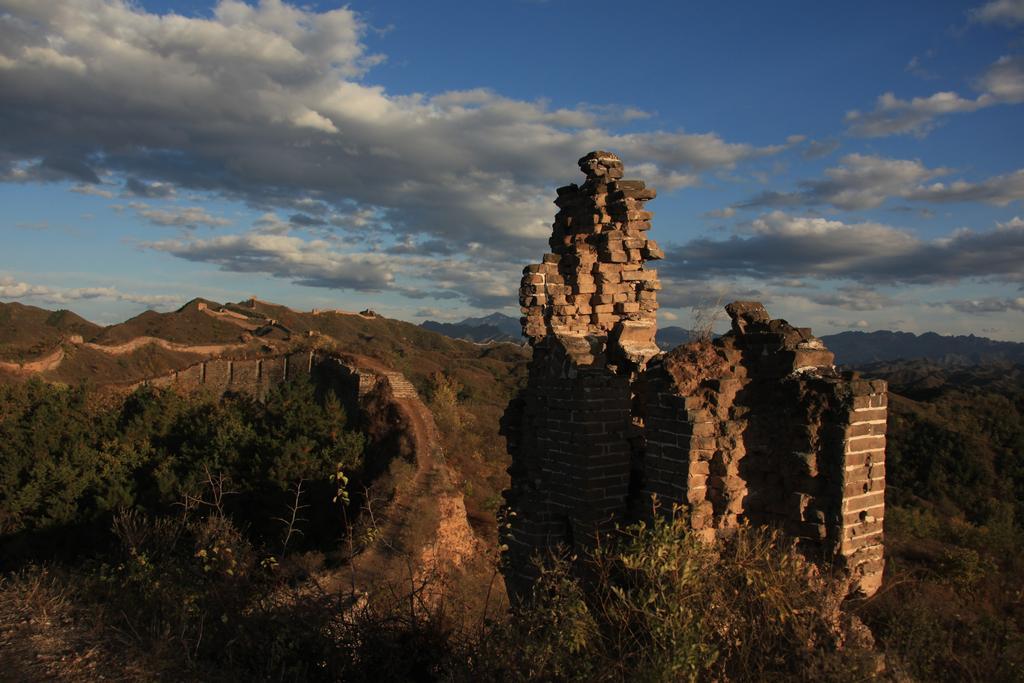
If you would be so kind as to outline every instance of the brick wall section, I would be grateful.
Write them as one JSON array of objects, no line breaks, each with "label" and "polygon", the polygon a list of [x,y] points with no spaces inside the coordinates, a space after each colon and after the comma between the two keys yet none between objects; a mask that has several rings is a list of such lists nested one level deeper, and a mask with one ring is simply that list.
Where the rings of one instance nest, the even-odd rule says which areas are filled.
[{"label": "brick wall section", "polygon": [[506,582],[513,598],[525,596],[534,577],[533,558],[558,545],[579,551],[593,542],[594,535],[618,522],[651,515],[651,498],[656,495],[665,511],[672,505],[685,506],[693,531],[708,540],[729,534],[741,524],[772,525],[794,538],[809,557],[837,564],[850,572],[852,591],[870,595],[880,586],[883,564],[884,471],[886,384],[835,371],[832,355],[810,331],[770,317],[759,302],[736,302],[726,307],[733,329],[721,338],[684,345],[664,355],[653,343],[658,276],[643,263],[662,254],[646,236],[651,217],[641,204],[655,195],[639,181],[621,181],[622,163],[608,152],[594,152],[579,160],[587,182],[559,189],[550,255],[524,271],[521,292],[524,334],[534,349],[526,387],[510,404],[501,424],[512,459],[510,488],[505,494],[508,512]]},{"label": "brick wall section", "polygon": [[390,385],[394,398],[416,398],[418,395],[412,383],[400,373],[396,372],[384,372],[383,374],[387,379]]},{"label": "brick wall section", "polygon": [[261,369],[262,360],[236,360],[234,361],[229,361],[231,368],[229,390],[240,393],[259,394]]},{"label": "brick wall section", "polygon": [[881,380],[855,380],[850,383],[852,399],[846,412],[846,422],[843,426],[843,450],[841,528],[838,553],[857,578],[864,593],[872,593],[880,586],[883,566],[883,537],[887,395],[886,383]]},{"label": "brick wall section", "polygon": [[[628,500],[632,451],[628,436],[632,432],[630,390],[627,377],[612,372],[602,366],[575,368],[570,355],[554,343],[533,359],[530,388],[506,417],[506,434],[519,455],[513,463],[512,490],[506,494],[515,500],[513,523],[516,532],[508,536],[509,554],[517,574],[508,580],[525,589],[533,577],[532,556],[543,548],[563,546],[569,549],[586,545],[596,531],[607,530],[624,519]],[[575,371],[571,378],[564,373],[567,365]]]},{"label": "brick wall section", "polygon": [[215,359],[207,360],[169,374],[148,379],[124,388],[130,390],[143,385],[158,387],[172,387],[185,391],[207,390],[219,395],[226,393],[246,393],[262,399],[270,388],[296,377],[308,377],[314,374],[328,375],[324,379],[334,384],[340,396],[348,390],[341,388],[352,384],[351,391],[355,397],[364,398],[383,377],[393,397],[398,399],[418,397],[415,387],[399,372],[380,372],[356,367],[339,358],[310,351],[303,351],[258,359]]},{"label": "brick wall section", "polygon": [[261,371],[260,375],[261,391],[263,395],[271,387],[286,381],[287,373],[287,361],[284,356],[266,358],[261,360]]},{"label": "brick wall section", "polygon": [[646,499],[654,493],[665,503],[687,504],[693,530],[709,539],[745,523],[770,525],[797,539],[808,556],[837,562],[850,571],[853,591],[871,595],[881,583],[886,401],[885,382],[860,380],[856,373],[838,373],[832,365],[832,356],[809,331],[769,317],[760,304],[739,302],[726,307],[734,319],[733,331],[715,341],[684,345],[650,362],[638,387],[644,393],[645,447],[641,460],[641,492]]}]

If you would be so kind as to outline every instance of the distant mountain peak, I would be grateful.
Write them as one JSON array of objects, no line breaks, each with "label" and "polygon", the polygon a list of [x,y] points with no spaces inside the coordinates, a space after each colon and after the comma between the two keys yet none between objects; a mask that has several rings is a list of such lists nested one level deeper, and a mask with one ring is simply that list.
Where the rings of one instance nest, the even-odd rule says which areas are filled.
[{"label": "distant mountain peak", "polygon": [[521,327],[519,319],[499,312],[495,312],[481,317],[470,317],[458,322],[442,322],[431,320],[424,321],[420,326],[425,329],[451,337],[479,343],[496,342],[506,342],[521,343]]},{"label": "distant mountain peak", "polygon": [[835,355],[837,364],[851,366],[887,361],[920,359],[933,361],[945,365],[969,365],[999,362],[1019,363],[1024,362],[1024,343],[997,341],[974,335],[943,335],[930,331],[919,335],[907,332],[882,330],[874,332],[850,331],[820,337]]}]

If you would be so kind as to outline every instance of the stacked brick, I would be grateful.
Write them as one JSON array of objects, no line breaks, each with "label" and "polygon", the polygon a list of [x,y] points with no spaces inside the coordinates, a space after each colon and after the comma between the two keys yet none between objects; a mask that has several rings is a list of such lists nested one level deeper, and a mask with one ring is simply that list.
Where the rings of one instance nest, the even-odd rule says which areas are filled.
[{"label": "stacked brick", "polygon": [[574,184],[558,188],[555,203],[558,207],[550,242],[551,252],[545,255],[542,262],[525,268],[520,291],[524,333],[533,343],[549,334],[597,335],[610,333],[620,321],[631,321],[634,335],[647,334],[647,341],[653,344],[659,284],[656,272],[644,269],[644,261],[663,258],[663,251],[645,235],[651,226],[652,214],[644,209],[645,202],[655,197],[656,192],[637,180],[622,180],[624,167],[617,155],[597,150],[581,158],[578,163],[587,178],[581,187]]},{"label": "stacked brick", "polygon": [[[530,387],[506,414],[504,426],[510,449],[519,454],[510,470],[513,489],[505,493],[511,504],[514,533],[504,536],[508,549],[506,559],[515,576],[508,577],[510,588],[525,587],[535,578],[532,557],[547,548],[586,546],[595,532],[609,529],[614,522],[622,519],[629,491],[632,448],[627,436],[632,428],[629,376],[608,371],[602,364],[582,368],[558,345],[535,347],[539,353],[531,372]],[[577,373],[569,380],[558,370],[572,364]]]},{"label": "stacked brick", "polygon": [[886,382],[879,380],[868,381],[857,378],[850,383],[852,409],[846,412],[839,426],[841,430],[842,468],[841,482],[842,490],[840,517],[841,527],[836,554],[842,558],[864,594],[872,594],[880,587],[884,565],[883,529],[885,476],[885,442],[887,403]]},{"label": "stacked brick", "polygon": [[656,271],[644,268],[645,261],[663,258],[659,246],[647,237],[652,218],[643,205],[657,194],[640,180],[622,180],[623,164],[613,153],[597,151],[578,160],[586,182],[557,189],[557,207],[549,252],[540,264],[526,267],[520,290],[524,332],[533,347],[529,386],[507,411],[502,425],[513,457],[512,488],[506,495],[513,513],[514,533],[507,535],[510,590],[529,585],[532,575],[531,556],[546,547],[586,545],[596,534],[624,518],[639,432],[633,413],[633,382],[649,358],[660,352],[655,344],[658,281]]},{"label": "stacked brick", "polygon": [[688,344],[650,362],[644,377],[645,446],[642,461],[642,499],[656,494],[661,501],[686,504],[692,529],[709,540],[745,523],[775,526],[798,540],[810,556],[837,561],[849,569],[854,590],[868,595],[878,589],[882,571],[882,523],[883,519],[886,383],[861,380],[852,373],[840,374],[832,367],[833,355],[805,328],[796,328],[781,320],[771,320],[761,304],[740,301],[726,307],[733,319],[733,331],[713,342]]},{"label": "stacked brick", "polygon": [[[745,413],[735,405],[735,398],[747,374],[735,349],[697,345],[678,348],[667,356],[651,361],[643,388],[645,427],[645,447],[642,465],[643,494],[638,502],[643,505],[654,495],[665,504],[678,503],[687,505],[693,529],[710,539],[715,529],[735,527],[747,489],[739,472],[739,464],[745,453],[741,436],[745,428]],[[693,368],[699,369],[701,374],[694,378]]]},{"label": "stacked brick", "polygon": [[550,252],[539,265],[526,268],[521,291],[524,332],[534,349],[527,386],[509,406],[502,423],[512,457],[505,581],[512,596],[523,596],[534,578],[533,558],[556,546],[581,550],[611,524],[651,514],[650,497],[686,506],[693,531],[708,540],[730,533],[742,524],[771,525],[794,537],[809,556],[848,568],[853,591],[871,595],[880,585],[883,563],[883,538],[886,384],[835,371],[833,355],[810,331],[770,317],[759,302],[736,302],[727,306],[733,329],[719,339],[690,343],[663,355],[653,343],[659,282],[643,262],[663,255],[646,235],[651,218],[641,205],[655,194],[638,181],[622,181],[622,162],[608,152],[593,152],[578,162],[588,178],[582,186],[560,187]]}]

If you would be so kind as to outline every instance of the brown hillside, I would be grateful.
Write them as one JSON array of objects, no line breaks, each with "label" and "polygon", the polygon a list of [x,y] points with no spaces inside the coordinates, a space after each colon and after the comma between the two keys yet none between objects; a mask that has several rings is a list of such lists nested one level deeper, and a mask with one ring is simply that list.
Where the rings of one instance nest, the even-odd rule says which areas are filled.
[{"label": "brown hillside", "polygon": [[213,344],[237,342],[243,330],[238,326],[210,315],[198,308],[193,301],[175,312],[160,313],[150,310],[119,324],[105,328],[91,340],[97,344],[106,345],[122,344],[138,337],[156,337],[167,341],[184,344]]},{"label": "brown hillside", "polygon": [[85,340],[97,334],[103,328],[67,310],[51,311],[14,302],[8,303],[0,302],[0,360],[27,360],[45,354],[71,335],[81,335]]},{"label": "brown hillside", "polygon": [[[114,349],[141,338],[153,338],[184,345],[240,345],[246,337],[252,341],[229,352],[232,357],[251,357],[292,346],[313,346],[366,356],[406,375],[427,396],[434,373],[451,374],[463,387],[464,398],[475,403],[492,404],[496,410],[502,402],[488,398],[500,387],[504,389],[516,383],[517,372],[526,359],[523,349],[513,344],[481,345],[454,339],[399,320],[335,312],[311,313],[257,300],[224,305],[197,298],[176,311],[165,313],[147,311],[120,324],[104,328],[85,322],[74,329],[89,343],[112,350],[106,354],[103,348],[69,348],[59,368],[43,373],[43,379],[62,382],[93,381],[101,384],[135,381],[188,366],[210,352],[190,353],[182,349],[167,350],[147,344],[127,353]],[[69,311],[53,312],[11,304],[12,310],[31,309],[34,314],[10,319],[8,335],[19,340],[23,348],[34,347],[39,353],[52,351],[61,338],[55,326],[41,324],[48,319],[65,321],[65,326],[82,319]]]},{"label": "brown hillside", "polygon": [[233,312],[248,316],[255,319],[261,319],[272,321],[296,334],[305,334],[308,330],[317,328],[310,325],[306,318],[316,319],[314,315],[296,311],[285,306],[254,299],[241,302],[224,304],[224,310]]},{"label": "brown hillside", "polygon": [[71,347],[67,349],[65,358],[57,369],[44,373],[44,378],[50,381],[73,385],[88,383],[96,385],[136,381],[142,378],[160,376],[193,364],[202,358],[200,355],[168,350],[156,345],[146,345],[128,354],[120,355],[112,355],[84,346]]}]

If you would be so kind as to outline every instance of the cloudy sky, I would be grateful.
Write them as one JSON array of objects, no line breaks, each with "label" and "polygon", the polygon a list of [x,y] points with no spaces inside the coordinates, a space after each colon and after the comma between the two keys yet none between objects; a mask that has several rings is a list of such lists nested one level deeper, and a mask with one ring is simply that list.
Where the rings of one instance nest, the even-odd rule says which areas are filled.
[{"label": "cloudy sky", "polygon": [[575,160],[592,149],[609,149],[623,157],[628,174],[658,188],[653,235],[665,248],[662,324],[686,324],[694,307],[741,298],[761,298],[772,313],[827,334],[845,329],[931,331],[1024,340],[1024,0],[831,3],[555,0],[287,2],[283,1],[0,0],[0,300],[70,308],[102,323],[115,322],[150,307],[166,311],[197,295],[223,301],[255,296],[302,308],[374,309],[404,319],[450,319],[499,310],[515,315],[519,272],[546,251],[556,186],[581,179]]}]

